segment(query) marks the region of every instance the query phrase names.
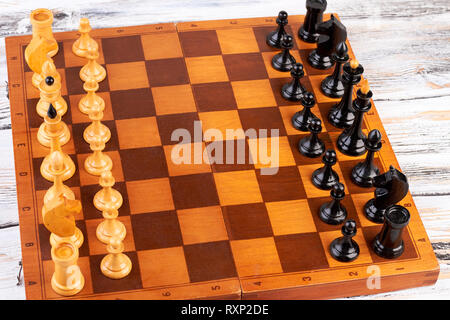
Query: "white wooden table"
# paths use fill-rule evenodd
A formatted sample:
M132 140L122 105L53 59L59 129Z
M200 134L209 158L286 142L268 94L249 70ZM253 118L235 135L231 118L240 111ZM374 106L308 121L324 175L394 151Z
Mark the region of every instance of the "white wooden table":
M356 0L328 0L328 12L337 12L347 28L349 39L371 85L376 105L403 172L408 176L411 191L439 260L441 269L440 278L435 286L400 291L358 298L365 299L450 299L450 57L450 0L375 0L363 2ZM73 0L63 5L59 0L41 0L38 5L53 9L55 16L54 31L77 30L80 17L89 17L92 27L99 28L169 22L267 16L274 16L282 9L291 14L305 14L304 0L163 0L132 1L114 0ZM36 7L36 0L0 0L0 299L25 299L24 285L17 285L21 252L17 210L15 177L9 104L6 94L7 75L4 37L21 34L30 33L29 12Z

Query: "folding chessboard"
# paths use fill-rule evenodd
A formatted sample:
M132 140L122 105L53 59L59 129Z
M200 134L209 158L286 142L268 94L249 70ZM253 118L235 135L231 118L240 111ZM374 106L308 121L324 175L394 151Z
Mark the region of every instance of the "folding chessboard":
M345 207L358 226L357 240L361 250L360 258L350 263L341 263L332 259L328 252L329 243L340 235L340 226L329 226L319 220L317 213L321 203L330 200L328 191L319 190L311 184L311 172L322 165L320 159L307 158L298 153L297 142L306 134L292 128L291 117L301 106L283 99L279 93L282 85L290 80L290 74L276 71L269 65L275 51L265 44L266 34L275 28L275 18L248 19L193 22L93 30L91 34L100 45L100 63L106 67L107 79L100 83L99 95L106 101L104 124L110 128L112 135L105 152L113 159L116 184L124 199L119 218L126 225L125 251L134 264L131 274L122 280L111 280L102 275L99 265L106 247L96 239L95 230L102 218L91 202L98 189L98 179L84 171L83 161L91 151L81 136L90 119L78 111L77 103L84 93L78 73L85 61L72 53L71 45L78 36L76 32L55 33L60 52L53 58L63 81L62 93L70 107L64 118L72 133L72 140L63 148L77 164L77 172L67 183L82 202L83 210L76 220L85 237L78 261L86 280L85 288L72 299L215 299L220 298L269 299L331 298L374 293L434 284L440 269L410 193L401 203L411 212L411 221L404 234L405 252L397 260L387 260L374 255L370 243L382 227L367 220L361 208L373 195L373 189L358 188L349 178L351 168L365 157L349 157L338 152L338 162L335 168L346 188ZM48 150L37 143L36 132L42 121L34 110L40 94L31 84L32 73L25 63L23 52L31 37L19 36L6 39L17 186L26 294L28 299L59 299L50 286L53 265L50 255L49 234L42 224L41 211L43 195L51 184L41 177L39 167ZM257 148L260 138L234 137L234 145L245 143L247 158L244 164L174 164L170 153L177 143L171 140L173 129L184 128L194 136L194 120L202 120L203 129L279 129L279 172L275 175L262 175L261 169L266 166L259 158ZM293 56L304 65L306 74L302 81L308 90L314 93L318 103L312 110L323 121L324 127L321 137L329 148L337 149L335 143L340 131L329 124L326 117L328 109L337 101L320 93L320 82L331 70L322 71L311 68L305 59L315 44L307 44L296 38ZM383 173L392 164L399 167L376 110L373 106L365 118L364 130L379 129L383 136L383 147L376 157L376 162ZM295 35L303 20L303 16L289 16L288 32ZM210 141L190 143L193 148L205 148ZM224 148L225 158L232 160L236 157ZM378 274L381 278L380 288L374 279ZM268 137L269 145L276 137ZM348 43L350 57L354 55Z

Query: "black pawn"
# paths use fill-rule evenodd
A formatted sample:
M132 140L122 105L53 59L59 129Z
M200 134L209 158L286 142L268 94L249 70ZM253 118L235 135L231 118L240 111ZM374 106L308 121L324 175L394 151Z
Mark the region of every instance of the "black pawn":
M291 70L293 66L296 62L295 58L290 54L290 49L294 48L293 47L293 40L292 36L288 35L285 35L282 40L281 43L282 52L279 53L275 55L272 59L272 64L273 68L279 71L285 72Z
M374 164L374 158L375 152L379 151L382 146L381 139L382 137L380 131L375 129L369 132L367 140L365 142L365 147L367 151L366 157L364 161L358 163L353 169L351 174L351 178L354 183L361 187L373 187L373 178L380 174L379 168Z
M281 41L286 34L285 27L288 23L288 15L286 11L280 11L276 20L277 25L278 23L278 29L268 34L266 38L266 43L270 46L276 48L281 48Z
M304 95L307 91L303 86L300 81L304 76L304 69L302 63L295 63L292 67L291 71L292 81L283 85L281 91L281 95L287 100L296 102L301 100Z
M350 127L354 120L354 113L352 108L353 96L353 87L360 82L361 76L364 71L363 67L359 65L355 68L351 68L350 63L346 63L343 68L342 81L344 85L344 93L339 103L333 106L330 110L328 116L330 123L334 126L338 128L345 128Z
M344 224L341 230L343 236L336 239L330 244L329 250L332 257L337 260L343 262L350 262L354 260L358 257L360 252L359 245L352 239L357 233L356 223L353 219L348 219Z
M372 97L372 92L369 90L368 92L364 92L360 89L357 93L357 97L353 104L353 108L355 111L355 118L352 125L348 128L343 131L338 138L337 142L337 146L340 151L345 154L351 156L358 156L363 154L366 152L365 141L367 138L365 134L363 133L362 128L364 113L368 112L371 108L371 104L370 100Z
M47 112L47 116L51 119L55 119L57 115L57 111L51 103L50 104Z
M321 85L321 89L324 94L329 97L334 98L339 98L343 96L344 92L344 85L342 81L342 65L349 60L348 52L348 48L345 42L340 42L336 48L336 52L332 54L333 59L336 63L336 65L333 74L327 77L322 81Z
M53 85L54 83L54 78L50 76L49 76L45 78L45 83L49 86Z
M301 105L302 104L304 108L300 111L295 113L293 117L292 118L292 123L294 127L298 130L303 131L308 131L308 124L314 119L319 119L312 113L311 108L314 107L315 103L314 95L310 92L306 92L306 93L301 101Z
M347 216L347 211L345 207L341 203L345 196L345 188L343 184L338 182L333 187L330 194L332 201L324 203L320 208L319 212L319 216L321 220L328 224L333 225L337 225L343 223Z
M310 134L300 140L298 146L300 153L307 157L311 158L315 158L320 156L325 150L325 146L318 136L318 135L322 130L321 119L312 119L308 125L308 130Z
M335 184L339 182L339 175L331 168L337 163L337 158L336 154L334 150L327 150L324 155L322 159L324 166L321 168L315 170L312 175L312 181L315 186L321 189L326 190L332 189Z
M304 21L303 25L299 28L298 34L299 38L306 42L312 43L317 42L319 35L316 29L316 25L323 22L323 13L326 9L327 5L327 0L307 0L306 3L307 12Z
M402 237L403 230L408 224L410 220L410 214L408 210L402 206L398 205L393 205L386 210L384 223L382 228L375 238L372 244L372 248L377 255L388 259L398 258L404 251L404 243Z

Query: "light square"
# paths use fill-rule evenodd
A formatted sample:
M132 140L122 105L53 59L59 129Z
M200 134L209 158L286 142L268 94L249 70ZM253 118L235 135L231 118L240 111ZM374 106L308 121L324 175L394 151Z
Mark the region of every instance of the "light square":
M306 165L302 165L298 166L299 170L304 186L306 193L308 198L325 197L330 197L330 190L323 190L316 187L312 182L312 175L315 170L324 166L321 162L318 164ZM338 163L333 166L333 170L339 175L340 182L345 186L346 193L348 193L348 189L346 184L341 170Z
M269 76L269 78L285 78L290 76L290 74L286 72L282 72L275 69L272 65L272 61L273 57L279 52L275 52L269 51L271 52L262 52L262 55L266 70ZM295 58L296 62L304 64L297 50L290 50L291 55ZM306 77L307 75L306 68L304 69L305 75Z
M149 87L148 79L147 74L145 63L144 61L135 62L112 64L107 64L106 67L108 75L110 90L123 90L143 88Z
M196 106L193 95L192 90L190 85L175 85L177 86L172 86L152 87L152 93L156 111L156 115L163 115L181 113L196 112Z
M252 170L246 170L244 171L239 171L218 173L214 173L214 177L221 206L253 203L262 202L262 198L255 172Z
M240 277L265 275L266 274L271 274L282 273L282 269L273 237L265 238L231 241L231 246L235 260L237 270Z
M203 57L197 57L185 58L186 64L190 79L191 84L204 83L221 82L225 82L229 80L222 56L205 56Z
M274 235L281 235L301 233L316 232L316 229L312 214L316 214L311 212L307 200L292 200L288 201L270 202L265 203L267 208Z
M194 174L200 173L211 172L211 168L209 162L209 157L203 158L205 148L205 144L200 142L195 143L185 144L168 145L164 146L164 151L167 165L170 176L174 176ZM195 155L198 153L201 157L201 159L196 159ZM188 160L189 159L188 163L184 163L184 160ZM189 154L185 156L184 152L188 152Z
M137 118L120 120L116 120L116 125L120 148L122 149L150 147L157 146L161 145L161 142L158 129L157 123L155 117L145 117L141 118ZM136 128L138 128L138 134L136 134Z
M220 140L228 140L226 135L227 129L232 130L236 133L232 139L234 140L239 139L244 139L245 136L239 116L238 111L236 110L229 110L227 111L219 111L205 112L199 113L199 118L202 122L203 133L205 133L209 130L215 129L220 131L222 134L222 139L218 139L215 136L214 139L209 139L205 135L205 141Z
M135 214L153 212L173 210L174 209L174 205L172 197L171 190L168 178L155 179L134 181L127 181L126 184L131 214Z
M221 208L217 205L212 207L207 207L179 210L177 212L184 244L186 245L200 243L228 240L227 232L223 218Z
M262 138L252 139L248 139L249 149L256 168L270 168L288 166L294 166L296 165L290 146L289 142L286 136L280 137ZM275 154L272 154L272 143L273 145L278 138L278 149L274 144L275 150ZM274 158L276 162L272 162L272 158Z
M317 103L324 103L331 102L338 103L340 100L340 98L331 98L327 96L322 92L321 87L321 85L322 81L329 75L316 75L314 76L310 76L309 79L311 83ZM334 71L334 66L333 69Z
M81 185L89 185L98 184L99 180L99 176L92 175L88 173L85 169L84 163L85 159L91 154L77 154L77 167L79 170L80 181ZM111 158L113 163L112 172L116 182L124 181L123 172L120 157L118 151L109 151L103 153L107 155Z
M273 93L272 88L268 79L266 80L235 81L231 83L233 90L237 103L238 108L253 108L268 107L272 107L277 105Z
M308 132L306 132L300 131L294 128L292 122L292 118L296 112L297 112L301 111L303 107L301 105L295 106L297 105L293 105L291 106L285 106L279 107L283 122L285 126L287 134L289 135L308 134ZM323 125L324 122L321 113L317 105L317 103L311 110L314 115L319 118L322 122ZM322 125L322 132L326 132L326 126Z
M380 225L371 221L365 216L364 209L365 204L371 199L374 198L374 192L369 192L371 193L351 194L351 197L355 206L358 217L360 222L363 227L375 226L379 226Z
M80 95L70 95L69 97L71 109L72 123L84 123L91 122L87 114L85 114L80 111L78 105L81 98L86 95L82 94ZM102 121L114 120L114 117L112 109L111 101L109 92L97 92L95 93L104 100L105 104L105 108L103 112L103 117Z
M163 59L171 58L182 57L182 52L180 44L177 33L157 33L141 35L142 47L143 47L144 55L146 60Z
M259 48L252 28L242 28L236 29L220 29L216 30L217 35L221 49L222 53L225 54L246 53L253 52L259 52Z

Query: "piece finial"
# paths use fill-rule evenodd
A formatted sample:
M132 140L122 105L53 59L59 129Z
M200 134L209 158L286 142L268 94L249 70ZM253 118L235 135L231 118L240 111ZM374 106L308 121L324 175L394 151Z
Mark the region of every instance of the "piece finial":
M362 89L360 89L363 94L367 95L369 93L370 89L370 87L367 79L365 79L362 81L361 88Z
M358 60L354 59L351 59L350 62L350 67L353 69L357 69L359 65L359 64Z

